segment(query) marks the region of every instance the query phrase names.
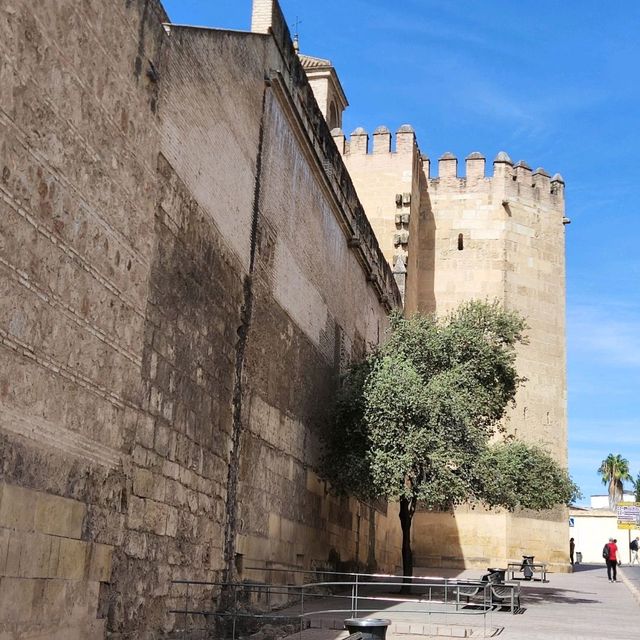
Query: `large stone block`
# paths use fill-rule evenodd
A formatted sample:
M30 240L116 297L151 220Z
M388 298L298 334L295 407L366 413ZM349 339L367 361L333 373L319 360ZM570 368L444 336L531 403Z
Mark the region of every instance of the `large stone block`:
M175 508L167 506L166 509L167 515L166 526L166 530L165 532L167 536L174 537L177 535L178 524L179 520L178 515L178 510Z
M8 544L4 575L15 577L20 577L20 559L22 550L21 543L21 538L14 533L16 532L11 532L12 534L8 540Z
M131 529L139 530L143 528L144 524L145 504L145 500L136 496L129 496L127 526Z
M59 536L79 539L81 536L84 518L86 514L86 506L78 501L38 492L37 497L35 519L35 526L36 530L46 533Z
M19 486L2 483L0 487L0 526L17 529L23 531L37 531L47 534L75 538L80 538L84 519L86 512L86 506L78 501L24 488Z
M0 575L5 575L5 572L8 555L10 535L10 530L4 528L0 528Z
M67 611L66 598L66 593L67 581L60 579L48 579L39 585L42 589L41 601L42 606L34 610L34 617L37 621L45 624L64 619Z
M133 491L135 495L160 501L164 500L165 490L165 481L164 477L157 475L146 469L137 468L134 473L133 486Z
M63 538L60 541L60 546L57 570L57 577L64 578L70 580L81 580L84 576L87 559L87 552L89 545L85 542Z
M127 555L134 558L142 559L146 558L148 545L147 544L147 534L133 531L129 531L125 537L124 550Z
M108 545L94 543L89 545L87 562L88 566L87 579L91 581L109 582L111 573L113 548Z
M143 520L143 526L146 531L152 532L158 535L165 535L166 532L168 509L167 505L151 500L145 500L145 510Z
M20 535L19 540L20 548L20 565L19 576L27 578L46 578L50 576L52 537L51 536L35 533L25 533Z
M22 623L29 622L33 616L33 603L36 580L27 578L9 577L2 577L0 580L0 625Z
M0 486L0 526L27 531L34 531L38 494L37 492L14 485L3 483Z

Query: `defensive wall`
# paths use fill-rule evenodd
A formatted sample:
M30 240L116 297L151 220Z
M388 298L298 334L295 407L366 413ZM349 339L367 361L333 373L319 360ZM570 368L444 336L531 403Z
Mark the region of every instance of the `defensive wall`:
M499 154L489 177L480 153L466 158L466 177L457 176L457 160L445 153L434 178L409 126L400 127L393 152L390 130L377 128L369 154L367 132L330 133L295 53L277 2L255 1L251 34L171 25L157 1L23 3L9 0L0 6L0 264L2 291L0 314L0 633L17 638L155 638L174 628L177 620L165 613L180 594L171 579L266 578L269 568L364 567L394 570L399 562L397 512L331 496L317 474L319 441L337 374L384 335L387 311L400 304L399 284L408 310L446 312L468 297L495 297L528 316L530 343L519 352L519 368L528 379L506 426L518 436L545 445L566 462L563 182ZM451 514L416 514L414 530L415 566L490 566L528 552L563 567L568 534L565 509L539 514L488 514L464 507Z
M383 337L389 310L400 304L400 295L297 59L277 2L255 1L252 34L171 25L157 0L23 2L8 0L0 5L0 284L0 636L19 639L158 638L175 628L177 620L166 612L180 601L172 579L266 578L268 568L364 567L394 570L399 561L397 512L332 497L317 474L319 441L339 371Z
M395 134L395 146L392 151L392 134L386 126L380 126L373 133L373 142L370 149L369 136L363 128L357 128L347 140L341 129L333 129L332 135L353 180L370 222L376 234L386 259L393 266L394 275L404 297L407 263L410 258L408 250L411 221L416 222L419 210L420 156L413 127L403 124Z
M505 151L496 155L490 175L483 155L475 151L464 159L464 176L459 174L457 158L448 152L440 156L433 176L429 158L421 153L411 126L403 125L395 134L395 147L389 129L381 125L374 132L371 146L368 133L359 127L348 138L338 129L332 133L394 273L404 287L405 311L445 314L469 298L499 300L505 308L519 311L527 320L528 343L518 348L517 369L526 380L505 420L506 430L521 439L544 447L562 464L567 465L565 314L565 241L564 180L557 174L551 177L542 167L534 171L523 161L514 164ZM462 507L453 514L418 512L413 527L415 566L429 567L498 566L529 552L558 569L567 570L568 515L564 507L541 513L485 513L483 509Z

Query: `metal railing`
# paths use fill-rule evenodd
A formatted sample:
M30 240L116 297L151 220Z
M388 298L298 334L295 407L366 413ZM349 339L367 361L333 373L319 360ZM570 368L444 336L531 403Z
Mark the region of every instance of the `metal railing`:
M368 574L317 570L313 571L257 567L245 567L245 571L256 570L281 573L286 579L286 573L312 575L321 579L301 584L266 582L215 582L188 580L174 580L175 589L184 592L175 594L174 601L185 604L176 606L169 611L176 615L176 626L182 620L183 626L178 631L184 639L194 637L194 633L210 631L216 626L216 636L236 639L241 631L244 636L260 623L269 622L286 626L291 633L302 632L314 619L335 624L333 616L347 618L376 613L392 619L393 624L449 625L449 616L455 616L457 625L461 619L456 616L481 616L483 637L487 637L487 618L495 607L489 583L476 580L463 580L435 577L405 577L386 574ZM467 602L471 595L476 599L472 603Z

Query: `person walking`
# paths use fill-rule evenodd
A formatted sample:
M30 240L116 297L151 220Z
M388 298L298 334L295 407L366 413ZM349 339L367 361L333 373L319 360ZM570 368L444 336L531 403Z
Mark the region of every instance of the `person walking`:
M617 582L617 566L618 556L617 558L618 549L615 541L613 538L609 538L609 542L603 547L603 556L606 562L607 574L609 582Z
M640 538L636 537L630 544L631 558L630 564L632 565L637 562L640 565L640 559L638 558L639 544Z
M575 538L571 537L569 543L569 548L570 564L574 566L574 560L575 544L574 539Z

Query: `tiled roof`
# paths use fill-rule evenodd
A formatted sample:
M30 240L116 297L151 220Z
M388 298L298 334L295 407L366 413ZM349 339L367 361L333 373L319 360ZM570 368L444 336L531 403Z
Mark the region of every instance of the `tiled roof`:
M323 59L302 54L298 54L300 60L304 69L318 69L328 67L332 67L331 61L327 59Z

